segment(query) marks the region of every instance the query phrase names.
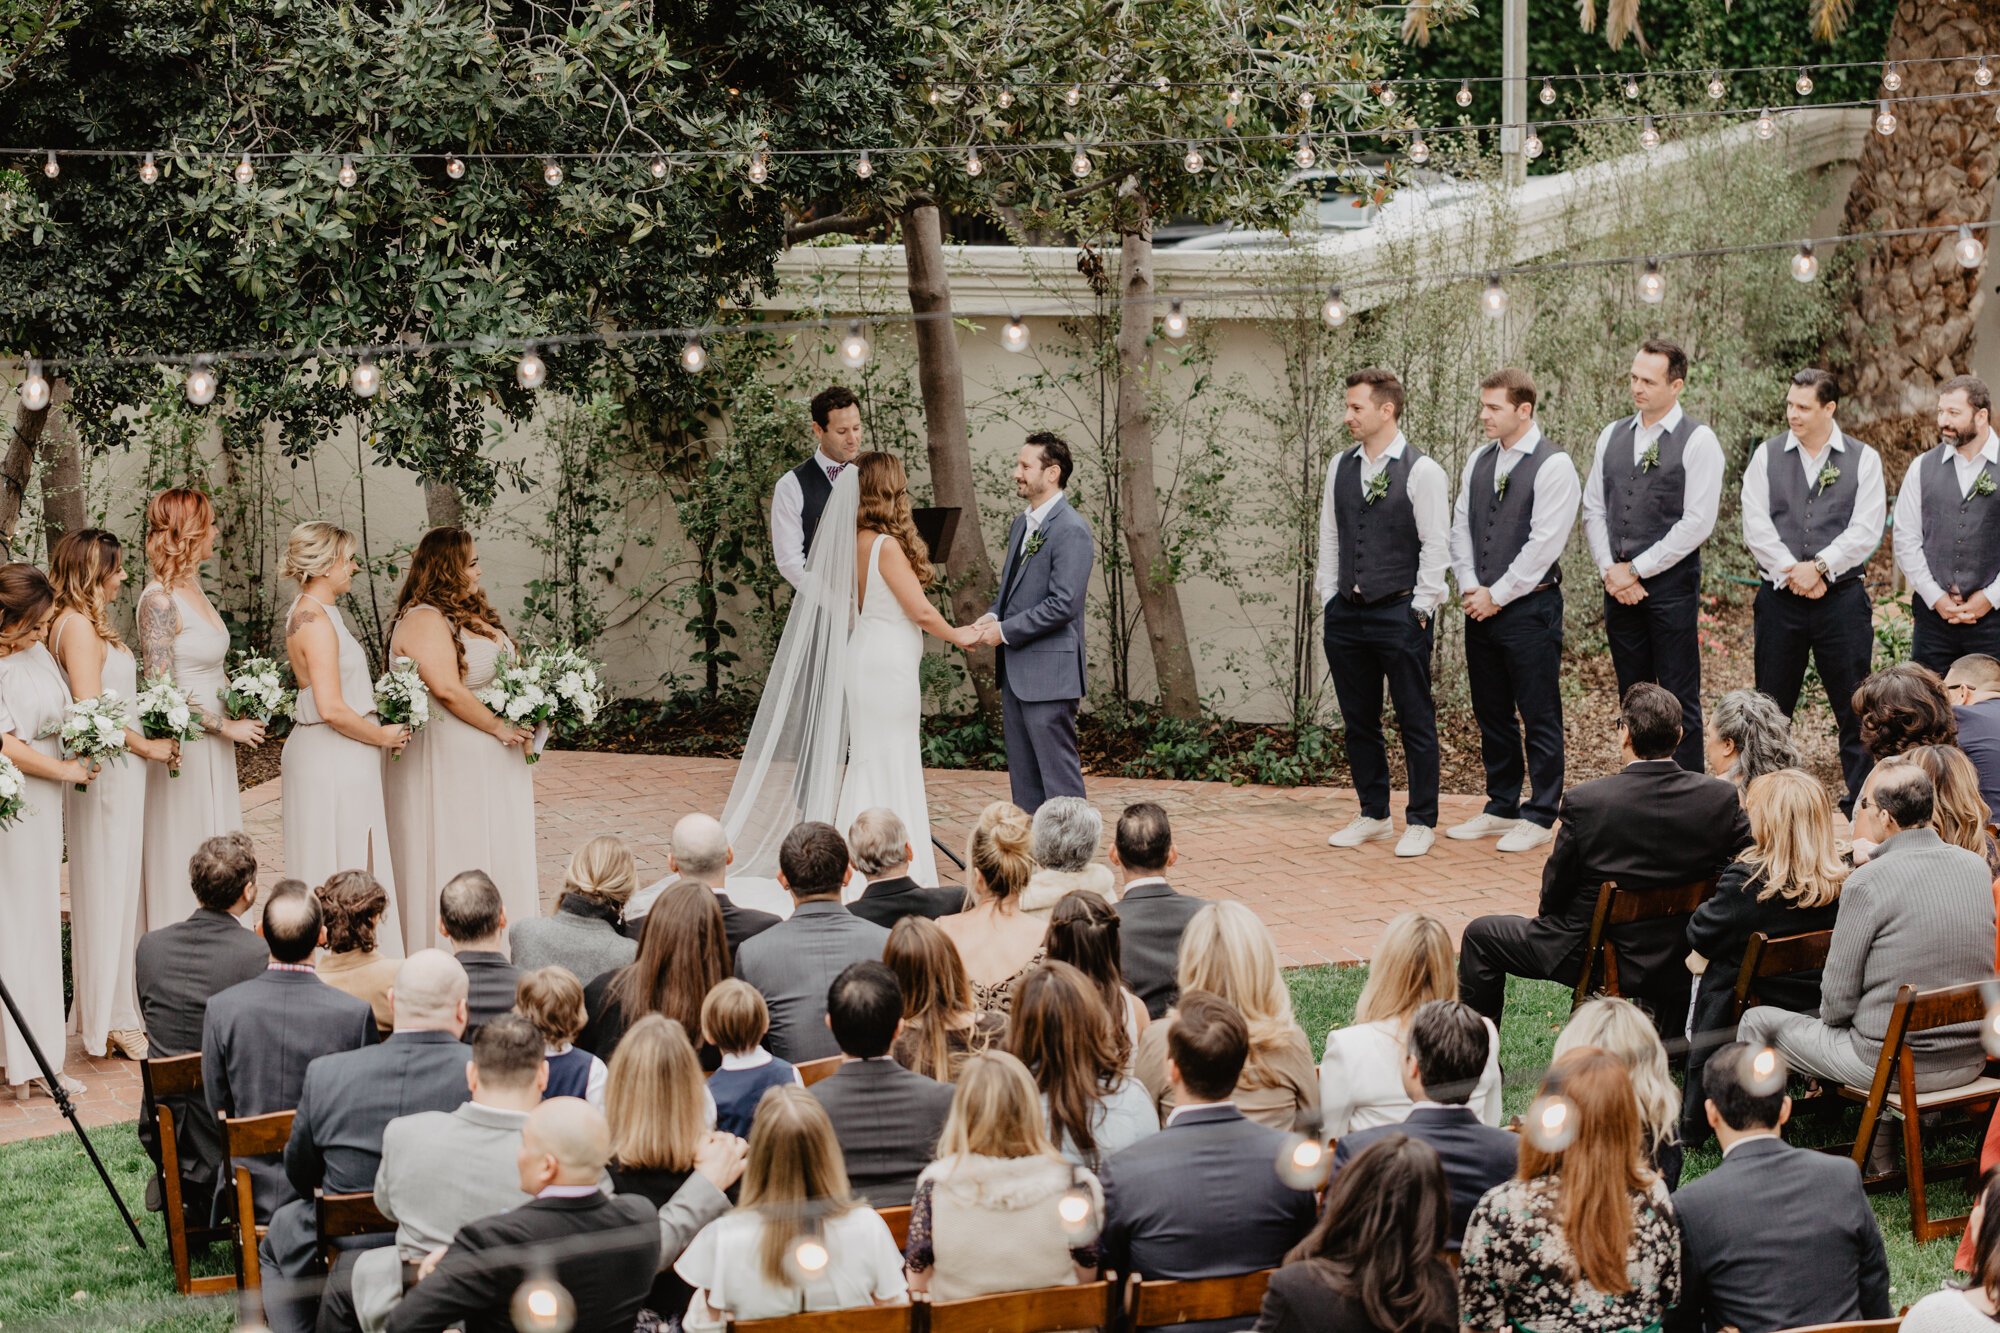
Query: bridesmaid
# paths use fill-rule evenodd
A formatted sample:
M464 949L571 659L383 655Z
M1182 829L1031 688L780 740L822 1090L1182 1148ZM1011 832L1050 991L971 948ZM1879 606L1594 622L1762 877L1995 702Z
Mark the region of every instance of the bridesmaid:
M156 929L186 919L197 907L190 885L189 861L206 838L243 829L234 746L262 744L265 726L255 719L227 719L220 699L227 689L226 660L231 641L227 627L200 587L199 566L213 556L218 531L209 497L194 489L176 488L157 493L148 504L145 551L151 579L140 597L137 615L143 676L169 672L197 709L203 736L182 745L177 778L164 766L149 766L146 775L145 818L142 858L146 930Z
M127 704L126 746L135 758L106 763L88 792L64 788L72 930L73 1024L89 1054L102 1057L110 1047L131 1059L145 1059L149 1045L137 1007L133 960L143 921L141 861L147 775L139 760L170 765L177 753L172 740L148 740L138 732L133 704L138 688L136 659L109 621L107 612L127 578L121 542L112 532L84 528L59 538L49 557L56 609L48 644L76 700L96 698L108 688Z
M60 895L63 852L63 791L73 783L89 783L95 775L79 761L62 759L56 736L35 739L58 724L71 699L59 668L42 643L54 608L54 593L43 573L28 564L0 564L0 750L25 776L25 810L18 822L0 831L0 969L31 1033L54 1068L60 1071L65 1051ZM4 1010L0 1012L0 1064L17 1100L26 1101L42 1073L27 1043ZM58 1072L62 1085L72 1093L84 1091L80 1083Z
M383 793L383 749L400 754L413 733L407 725L384 725L375 718L372 679L366 654L333 604L350 589L357 570L355 535L328 522L314 521L297 524L289 537L279 573L302 588L287 617L285 645L299 687L294 729L285 742L282 758L282 805L286 872L309 883L323 883L342 870L366 870L389 897L390 910L383 915L379 952L390 959L403 956L402 933L394 907L396 893Z
M471 533L459 527L439 527L427 532L418 544L396 606L390 644L390 655L411 658L433 696L431 722L413 740L404 761L390 767L386 780L396 866L404 889L404 930L411 947L437 947L438 897L445 882L464 869L484 869L499 887L509 921L531 920L540 914L531 772L520 749L532 733L493 713L473 696L493 681L498 657L515 647L479 584L480 568Z

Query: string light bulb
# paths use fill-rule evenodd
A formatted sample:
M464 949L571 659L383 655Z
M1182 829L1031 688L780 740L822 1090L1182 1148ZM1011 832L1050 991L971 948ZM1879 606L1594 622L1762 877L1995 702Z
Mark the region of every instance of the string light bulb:
M857 177L864 180L872 178L874 170L870 153L864 149L861 153L855 164L854 170Z
M352 189L359 179L351 155L343 155L336 177L339 184L343 189Z
M1641 147L1649 151L1659 148L1661 137L1650 114L1643 117L1639 141Z
M1184 337L1188 331L1189 321L1180 299L1175 299L1170 302L1169 310L1162 321L1163 332L1170 338L1179 339Z
M968 148L964 162L964 170L969 177L978 177L983 172L983 164L976 146Z
M753 184L763 184L769 177L769 163L768 154L761 148L751 154L746 171L747 178Z
M1455 95L1455 102L1462 108L1469 107L1473 100L1473 93L1468 81L1462 81Z
M690 337L684 345L679 356L680 365L688 373L697 374L705 370L709 362L709 354L698 337Z
M1640 300L1648 304L1658 304L1663 300L1665 293L1664 279L1657 260L1649 256L1645 261L1638 283L1638 295Z
M1989 1055L2000 1059L2000 1005L1989 1004L1981 1025L1981 1033L1982 1045Z
M42 411L48 407L52 396L51 386L44 374L39 360L30 360L25 378L21 382L18 391L23 407L30 411Z
M1420 130L1415 134L1408 151L1409 158L1412 163L1420 165L1427 163L1430 157L1430 150Z
M1557 99L1556 91L1551 80L1545 77L1538 95L1540 102L1546 106L1553 105Z
M928 92L927 96L928 104L933 107L938 106L942 100L942 94L938 88L932 87Z
M1081 179L1089 176L1093 168L1092 161L1087 151L1080 147L1073 154L1070 166L1072 176Z
M1539 1097L1530 1105L1524 1123L1524 1134L1533 1146L1545 1153L1555 1153L1563 1150L1575 1139L1577 1118L1573 1104L1564 1096L1552 1093Z
M537 390L546 382L547 366L531 343L525 347L515 367L515 377L518 386L525 390Z
M453 180L458 180L463 178L466 169L464 161L455 154L447 153L444 168L447 177Z
M1806 96L1812 93L1814 86L1813 80L1805 69L1801 67L1794 84L1796 93L1800 96Z
M553 158L545 159L542 172L543 179L548 186L553 187L559 186L564 178L564 171L560 163Z
M1978 87L1983 88L1989 87L1993 82L1994 76L1986 57L1982 56L1979 61L1973 73L1973 80Z
M381 382L380 370L370 357L363 356L356 365L350 375L350 388L357 398L369 399L375 396L379 390Z
M1890 63L1885 67L1881 82L1882 89L1893 94L1902 88L1904 80L1901 73L1894 63Z
M1756 138L1762 141L1768 141L1774 138L1776 133L1776 123L1769 109L1762 109L1754 123L1753 131Z
M1707 93L1711 100L1720 100L1725 96L1727 89L1726 85L1720 73L1712 74L1706 86Z
M839 357L843 365L851 369L858 369L864 366L870 358L871 346L862 321L856 320L850 323L838 346Z
M1878 103L1878 111L1873 123L1875 132L1886 137L1894 134L1897 127L1897 120L1887 100L1883 100Z
M1029 344L1030 334L1028 326L1020 316L1012 315L1003 329L1001 335L1001 344L1006 351L1017 353L1024 351Z
M1744 1054L1748 1064L1743 1070L1742 1083L1754 1096L1766 1097L1783 1092L1788 1078L1788 1069L1782 1054L1773 1047L1767 1045Z
M1289 1187L1299 1190L1317 1190L1330 1174L1331 1155L1323 1141L1315 1135L1295 1131L1286 1137L1275 1164L1277 1176Z
M1301 136L1297 147L1293 155L1295 163L1301 170L1310 168L1316 163L1316 152L1312 144L1309 133Z
M569 1333L575 1322L575 1305L570 1293L548 1272L540 1272L518 1287L510 1303L510 1315L514 1328L521 1333Z
M1811 242L1807 241L1802 243L1790 262L1790 269L1793 279L1801 283L1808 283L1814 280L1818 273L1818 261Z
M1532 160L1539 158L1544 150L1544 143L1532 125L1528 130L1522 144L1521 150L1525 158Z
M796 1241L790 1257L799 1272L810 1278L822 1273L828 1266L831 1256L824 1241L815 1234L807 1234Z
M240 158L233 170L233 177L238 185L249 186L255 179L255 167L246 151Z
M1637 100L1640 95L1640 88L1636 79L1628 76L1623 85L1623 94L1627 100Z
M1153 81L1154 90L1164 96L1171 88L1171 82L1167 76L1163 74L1156 77Z
M1397 104L1398 95L1394 87L1383 83L1378 92L1378 98L1380 105L1386 108L1392 108Z
M1057 1209L1059 1222L1072 1243L1077 1246L1087 1245L1096 1239L1101 1229L1097 1200L1086 1185L1073 1174L1071 1185L1058 1200Z
M1183 168L1190 174L1199 174L1205 169L1205 158L1197 146L1190 143L1183 158Z
M42 169L45 176L50 179L56 179L60 174L61 168L54 150L49 150L46 155Z
M1345 322L1349 314L1348 307L1344 301L1340 287L1336 285L1331 288L1327 297L1321 307L1321 317L1329 329L1337 328Z
M1011 87L1002 87L996 97L996 105L1003 110L1009 109L1014 105L1015 95Z
M1983 244L1968 225L1961 225L1958 230L1957 237L1954 247L1954 257L1961 267L1969 270L1979 268L1985 259L1985 248Z
M1064 94L1065 103L1069 108L1074 109L1080 105L1083 95L1083 91L1080 84L1072 84Z
M648 170L655 180L664 180L668 173L669 168L666 159L662 156L656 154L650 161Z
M1309 89L1302 89L1297 96L1297 104L1300 109L1309 111L1315 104L1315 94Z
M1231 107L1236 107L1241 105L1243 98L1243 92L1239 86L1232 84L1227 89L1225 96L1226 103Z
M154 154L149 152L145 154L137 173L141 182L148 185L156 184L159 179L160 173Z
M1506 314L1509 306L1509 299L1498 272L1489 275L1480 299L1480 308L1482 313L1489 318L1498 319Z
M197 362L189 372L184 382L184 393L188 402L195 406L205 406L212 402L219 387L217 377L213 369L204 362Z

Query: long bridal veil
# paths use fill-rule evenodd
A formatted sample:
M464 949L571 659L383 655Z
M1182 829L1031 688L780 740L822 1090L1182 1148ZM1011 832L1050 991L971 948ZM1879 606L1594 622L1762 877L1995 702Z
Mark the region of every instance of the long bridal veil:
M776 880L780 849L788 832L802 820L834 821L847 758L846 655L855 616L859 468L849 466L838 476L816 529L802 586L796 591L746 746L721 817L735 855L729 878Z

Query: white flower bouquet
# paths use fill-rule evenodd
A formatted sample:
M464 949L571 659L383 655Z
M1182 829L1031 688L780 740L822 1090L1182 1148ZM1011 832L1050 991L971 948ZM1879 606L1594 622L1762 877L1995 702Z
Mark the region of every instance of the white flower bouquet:
M272 658L245 654L229 678L222 702L229 716L236 719L253 718L268 725L275 718L287 718L293 715L297 692L286 684L284 668Z
M507 652L497 662L493 683L474 693L481 703L508 722L534 729L534 739L523 748L525 761L530 764L536 763L558 707L558 698L544 680L541 654L535 654L522 658Z
M169 739L184 743L201 738L203 733L196 711L186 692L179 688L170 674L162 672L147 676L142 683L141 691L135 705L141 734L150 739ZM169 777L179 777L178 766L169 768Z
M25 778L17 766L4 756L0 756L0 829L5 829L18 821L26 811Z
M399 656L391 661L389 669L375 682L374 691L375 712L384 724L408 726L412 732L422 729L429 721L430 693L412 659ZM392 759L400 761L401 752L392 752Z
M557 698L557 712L551 723L565 730L588 726L594 723L602 707L602 676L597 664L573 648L565 646L545 651L537 656L543 678Z
M128 755L124 700L114 689L104 689L98 697L76 700L66 707L60 722L47 733L59 736L65 758L80 760L93 771L109 760L122 760ZM87 783L77 783L74 789L81 792L90 790Z

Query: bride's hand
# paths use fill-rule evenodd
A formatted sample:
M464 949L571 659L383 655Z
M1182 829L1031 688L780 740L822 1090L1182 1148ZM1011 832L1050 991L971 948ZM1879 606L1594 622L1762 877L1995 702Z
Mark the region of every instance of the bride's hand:
M970 650L979 646L983 637L983 631L976 625L954 627L951 637L961 649Z

